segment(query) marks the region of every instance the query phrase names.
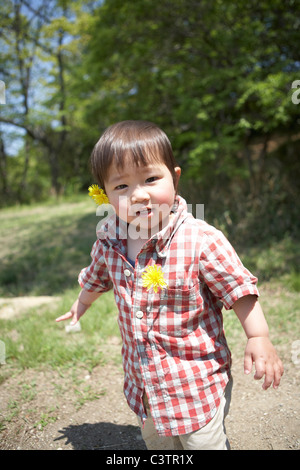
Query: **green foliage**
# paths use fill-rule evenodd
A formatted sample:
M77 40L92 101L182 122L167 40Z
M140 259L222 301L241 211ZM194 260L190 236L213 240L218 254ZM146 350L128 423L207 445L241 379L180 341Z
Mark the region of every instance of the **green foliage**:
M3 10L5 52L1 60L1 70L10 70L14 77L14 86L8 87L8 104L1 119L25 130L25 145L12 163L8 148L14 137L3 123L0 181L1 204L42 199L51 191L57 194L70 193L87 187L91 183L88 165L89 155L101 132L111 123L125 119L146 119L154 121L164 129L171 139L176 158L183 170L181 192L192 203L204 203L208 221L218 219L234 237L238 227L244 237L256 221L256 237L263 237L276 226L277 239L287 234L295 236L299 230L299 188L295 183L299 178L299 108L291 100L293 80L299 79L298 34L299 3L289 0L238 1L180 0L154 2L147 0L63 1L53 0L49 2L42 0L29 9L22 3L12 0Z

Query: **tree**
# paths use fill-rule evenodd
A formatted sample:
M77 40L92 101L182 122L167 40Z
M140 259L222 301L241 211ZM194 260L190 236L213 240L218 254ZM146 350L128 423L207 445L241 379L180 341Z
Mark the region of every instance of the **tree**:
M285 142L297 134L298 109L291 101L291 84L299 72L297 49L297 24L300 6L292 1L254 1L247 4L241 1L184 1L180 0L155 2L144 0L131 1L107 0L99 9L85 57L88 73L84 89L91 99L85 109L87 120L101 130L107 125L115 121L128 118L153 120L163 127L170 136L179 162L183 168L189 195L193 192L194 202L204 202L211 212L224 212L224 205L228 207L232 220L238 220L245 209L245 204L259 208L266 197L266 191L261 191L265 178L280 179L279 160L270 150L283 137ZM272 188L268 187L268 197L272 197ZM276 160L277 171L274 175L274 159ZM281 190L289 192L289 184Z
M10 0L3 12L4 18L2 40L4 52L1 70L4 80L7 84L8 99L0 118L8 148L16 133L12 133L9 140L10 129L21 129L25 132L24 145L21 151L22 158L14 161L19 165L24 165L19 184L14 185L19 189L15 196L23 203L28 194L27 175L31 156L36 155L35 147L39 146L39 157L48 163L52 190L56 195L61 192L66 180L74 175L74 168L78 170L78 165L74 164L74 150L76 155L76 145L72 137L77 136L76 129L72 130L72 111L75 103L68 91L67 82L76 54L75 50L77 27L73 24L77 7L83 8L87 1L78 2L73 12L73 2L55 0L49 1L41 0L32 4L24 0ZM81 18L78 24L83 23Z
M20 194L26 189L29 160L30 146L30 132L27 128L27 123L29 118L30 104L30 95L34 56L41 27L41 23L34 15L30 17L25 17L21 12L22 0L15 0L4 6L3 11L4 23L2 33L2 41L4 53L2 60L3 74L5 78L10 84L9 91L10 95L13 99L14 103L5 108L4 116L0 121L20 127L25 130L24 143L24 151L25 155L21 181L19 186L20 190ZM2 162L6 167L6 153L3 139L2 142ZM7 179L3 180L3 188L5 193L7 192ZM31 25L35 23L34 29Z
M291 99L293 81L299 78L297 28L300 5L292 0L255 0L251 2L216 0L162 0L158 2L147 0L91 0L50 0L45 10L23 0L14 0L9 3L21 5L22 53L30 66L31 87L35 86L38 91L29 101L28 111L15 100L15 107L7 108L1 120L23 128L31 142L28 156L36 158L38 150L48 165L53 188L58 192L69 187L79 188L90 184L87 162L92 148L102 131L111 123L125 119L146 119L154 121L166 131L172 142L177 160L183 169L182 192L187 192L190 202L204 202L208 217L221 216L233 229L239 220L245 219L245 212L252 213L253 220L259 213L262 220L268 220L270 203L274 214L286 211L295 197L299 165L297 161L299 110ZM18 97L24 96L20 71L17 67L17 54L12 52L13 42L8 40L12 34L13 12L5 13L3 70L18 70ZM28 59L34 50L33 64ZM291 219L286 221L285 227L291 226ZM22 161L26 168L26 155Z

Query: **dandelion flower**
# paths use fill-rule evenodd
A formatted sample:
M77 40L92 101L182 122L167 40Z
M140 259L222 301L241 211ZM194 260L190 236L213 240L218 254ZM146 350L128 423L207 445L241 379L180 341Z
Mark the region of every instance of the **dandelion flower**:
M161 269L162 268L156 265L152 266L148 266L142 276L143 282L143 287L146 287L148 291L151 287L155 293L157 293L159 288L163 289L168 287L166 281L164 280L163 273Z
M98 185L94 184L88 187L89 194L98 205L107 204L109 203L109 200L103 189L99 188Z

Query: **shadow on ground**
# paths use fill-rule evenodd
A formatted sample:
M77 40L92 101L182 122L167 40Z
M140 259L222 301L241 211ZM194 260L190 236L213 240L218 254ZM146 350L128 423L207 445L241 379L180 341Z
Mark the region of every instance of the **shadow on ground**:
M58 441L65 441L65 445L71 444L74 450L146 450L146 447L142 439L139 427L131 425L121 425L105 422L102 422L93 424L87 423L79 425L71 425L57 431L62 435L53 440ZM63 450L63 442L62 443L61 447Z

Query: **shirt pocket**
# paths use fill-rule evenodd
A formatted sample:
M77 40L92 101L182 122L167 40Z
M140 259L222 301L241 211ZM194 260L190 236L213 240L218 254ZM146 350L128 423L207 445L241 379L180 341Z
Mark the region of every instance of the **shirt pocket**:
M170 287L161 292L160 298L155 299L153 303L154 312L155 310L158 315L156 325L157 328L161 334L171 337L185 337L197 329L199 324L201 314L203 310L203 300L200 291L199 284L198 282L191 287L187 286L178 286L175 288Z
M202 303L202 299L199 288L199 283L197 283L191 287L183 285L169 288L164 290L161 296L160 303L160 310L167 308L168 311L172 311L176 314L181 314L187 313L194 310L198 310Z

